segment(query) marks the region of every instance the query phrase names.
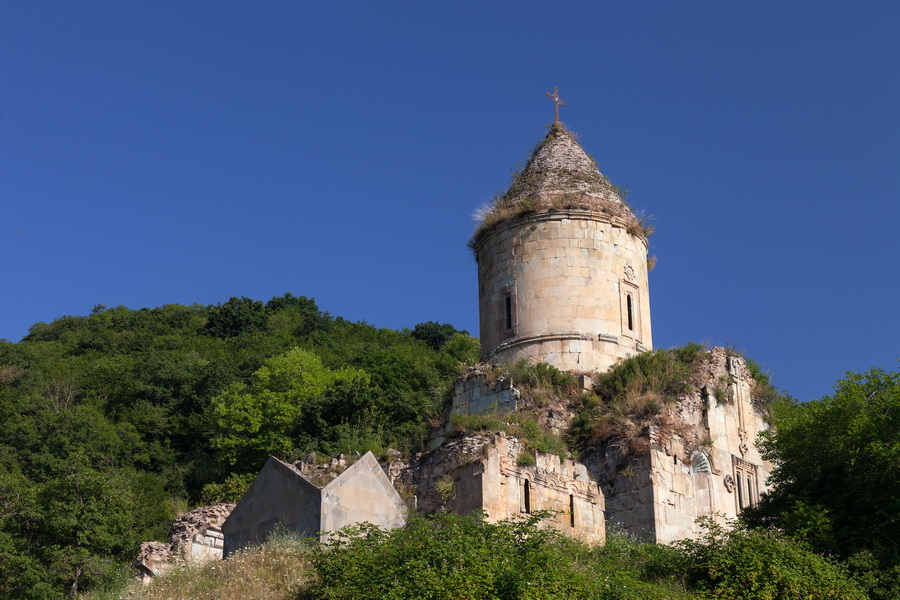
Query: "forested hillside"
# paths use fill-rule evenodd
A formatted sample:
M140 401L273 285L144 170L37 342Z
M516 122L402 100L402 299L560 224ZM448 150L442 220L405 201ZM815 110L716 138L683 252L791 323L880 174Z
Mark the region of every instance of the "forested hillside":
M20 343L0 341L0 599L58 598L84 591L112 587L116 598L131 575L128 566L141 540L164 539L173 517L195 505L237 498L270 454L295 460L310 452L334 453L392 448L415 452L438 417L460 367L478 359L478 340L445 324L428 322L400 332L334 318L309 299L287 294L264 303L240 297L212 307L171 305L153 309L95 308L90 316L71 316L35 325ZM703 539L667 547L637 544L613 535L605 548L590 548L517 523L488 525L473 519L414 520L409 528L353 538L327 550L305 541L294 565L278 558L277 549L183 573L188 584L204 583L209 598L247 597L245 590L230 596L220 587L257 579L281 581L277 597L368 597L372 594L400 598L449 597L496 598L864 598L893 600L900 589L900 373L874 369L839 381L833 396L802 404L783 397L773 401L773 428L757 441L773 463L776 488L742 516L746 522L729 533L713 526ZM649 379L658 361L698 351L691 346L628 358L606 376ZM200 597L173 578L139 595L148 598ZM528 373L549 377L544 386L565 385L565 374L537 364ZM599 416L616 410L615 400L584 395ZM585 434L583 413L568 437L576 447ZM250 575L240 570L256 559L266 564ZM544 439L534 430L530 443Z
M83 589L115 573L122 561L130 561L140 541L165 538L171 519L191 505L236 497L271 453L294 459L314 450L328 453L385 449L416 450L426 432L428 418L438 410L462 362L477 360L478 341L448 325L425 323L401 332L348 321L321 311L313 300L286 294L265 303L240 297L215 306L169 305L152 309L95 307L90 316L68 316L35 325L20 343L0 342L0 598L43 598Z

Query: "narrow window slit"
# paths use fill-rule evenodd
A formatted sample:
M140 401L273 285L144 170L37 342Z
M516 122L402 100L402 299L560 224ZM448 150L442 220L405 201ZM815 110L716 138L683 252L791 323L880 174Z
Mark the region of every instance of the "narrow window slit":
M626 296L627 320L627 329L633 332L634 328L633 305L632 300L632 296L628 293Z
M569 500L570 526L570 527L575 528L575 514L574 499L574 495L570 493Z

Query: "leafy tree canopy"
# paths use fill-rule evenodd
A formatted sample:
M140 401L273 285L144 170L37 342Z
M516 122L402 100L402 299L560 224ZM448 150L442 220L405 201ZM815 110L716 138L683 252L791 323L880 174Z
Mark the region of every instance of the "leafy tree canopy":
M874 597L900 597L900 373L873 369L864 374L850 373L836 385L834 395L806 403L786 401L776 406L775 427L761 435L761 446L765 458L775 463L771 479L774 490L763 497L756 508L748 511L745 517L750 524L773 526L809 543L818 551L854 559L855 564L878 568L887 579L879 584L882 591L875 590Z
M463 362L477 358L477 340L456 331L438 350L411 334L350 322L322 311L312 299L288 294L264 302L235 297L220 305L170 305L136 310L98 305L87 316L68 316L35 325L19 344L0 340L0 598L55 597L96 584L121 562L130 562L139 541L164 538L176 506L238 495L271 452L286 458L311 450L329 452L379 448L387 444L403 449L416 448L427 430L426 417L436 409ZM105 506L116 513L109 519L99 510ZM80 511L85 515L77 524L68 519Z
M221 394L211 400L210 409L216 432L211 445L221 451L223 459L240 470L256 469L269 454L284 457L292 454L303 416L309 413L311 403L337 388L354 386L364 390L369 382L369 376L364 371L351 367L335 370L326 368L318 356L307 350L296 348L282 355L269 359L253 375L249 384L239 382L232 385Z

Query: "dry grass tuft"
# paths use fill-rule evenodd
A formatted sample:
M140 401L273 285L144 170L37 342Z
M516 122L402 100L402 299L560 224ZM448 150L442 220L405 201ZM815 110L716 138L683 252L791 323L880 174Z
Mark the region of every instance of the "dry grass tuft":
M111 595L87 595L82 600L111 600L115 598L124 600L293 600L296 596L300 586L308 582L313 574L308 561L310 544L306 541L285 535L277 535L266 544L236 553L224 561L212 561L204 564L179 567L155 579L144 588L139 582L130 583L126 589Z

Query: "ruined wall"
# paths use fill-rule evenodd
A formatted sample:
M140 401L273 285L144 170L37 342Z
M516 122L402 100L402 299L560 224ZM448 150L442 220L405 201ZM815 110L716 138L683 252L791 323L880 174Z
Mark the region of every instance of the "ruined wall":
M199 562L207 560L217 560L223 558L223 536L221 527L234 509L235 504L220 504L209 506L200 507L178 518L173 522L169 542L172 546L173 552L183 560L190 562Z
M477 246L479 283L480 328L483 360L513 362L523 357L552 364L561 370L584 371L606 371L616 360L652 348L647 270L647 240L628 233L625 220L595 212L571 209L524 214L500 225L480 238Z
M411 466L410 472L418 485L417 500L420 510L427 513L441 510L465 516L476 511L484 511L491 522L529 514L541 510L558 511L551 523L564 534L593 542L601 542L605 539L604 500L598 486L589 479L586 466L569 460L561 461L557 455L535 453L533 465L520 459L524 451L518 439L502 433L483 433L452 441L422 458L420 462Z
M589 466L595 479L600 482L600 487L604 495L608 528L626 534L642 542L656 542L656 506L654 500L654 482L651 476L650 458L647 454L636 456L622 456L616 448L611 447L604 453L595 453L589 457ZM602 465L594 464L597 459L604 461Z
M636 456L624 456L614 445L600 449L586 460L594 477L600 482L605 495L610 524L626 531L645 541L664 543L699 535L701 530L696 521L699 517L713 516L720 521L736 518L743 508L757 502L761 494L768 489L766 483L773 465L763 460L755 443L758 433L768 428L766 410L752 395L754 382L744 359L722 348L712 348L695 367L691 391L680 398L677 405L677 415L684 423L693 427L694 439L669 436L660 431L648 430L649 450Z
M172 529L167 542L152 541L141 544L134 566L138 569L138 578L146 585L154 576L160 575L178 564L204 562L208 560L218 560L223 558L223 547L224 537L221 531L221 526L228 517L234 508L235 504L220 504L197 508L176 519L172 525Z
M480 363L470 369L454 383L451 415L469 415L491 410L500 413L517 410L521 394L513 387L510 378L501 378L493 381L487 375L488 366L484 363Z
M511 380L507 377L496 378L489 376L490 365L482 362L468 368L466 372L455 381L448 415L442 425L433 430L426 444L426 451L435 450L447 441L453 434L453 425L454 417L472 415L487 411L502 413L518 410L522 394L512 384Z

